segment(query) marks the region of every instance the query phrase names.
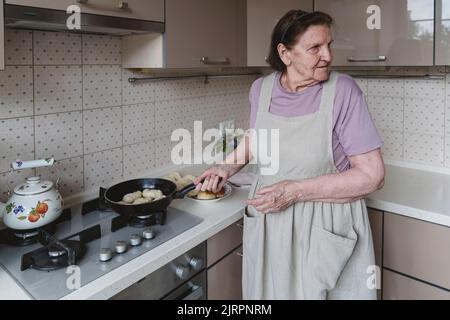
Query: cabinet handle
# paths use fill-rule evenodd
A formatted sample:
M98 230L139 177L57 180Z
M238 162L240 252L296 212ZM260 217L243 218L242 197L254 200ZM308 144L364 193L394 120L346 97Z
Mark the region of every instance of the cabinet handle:
M236 252L236 255L240 256L238 257L243 257L243 253L240 252Z
M382 62L387 60L387 57L385 56L380 56L382 55L375 57L364 57L366 58L358 57L352 57L354 56L347 57L347 61L350 62Z
M243 228L244 227L243 224L239 223L237 223L236 226L240 228Z
M119 1L117 7L120 9L124 10L128 10L129 8L128 2L123 1ZM87 4L89 0L76 0L77 2L78 3L83 4Z
M201 57L200 61L205 64L227 64L230 62L228 57L211 58L209 57Z

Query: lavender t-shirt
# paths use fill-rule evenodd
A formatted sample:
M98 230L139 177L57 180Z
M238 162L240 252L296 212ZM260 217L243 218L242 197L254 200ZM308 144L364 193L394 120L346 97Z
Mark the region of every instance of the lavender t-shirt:
M333 135L332 139L334 160L336 168L341 172L350 168L350 163L347 156L359 155L379 148L382 144L381 138L373 122L362 92L356 82L349 76L344 74L340 74L337 80L335 97L333 109ZM272 92L272 98L269 111L273 114L288 117L298 116L310 114L318 111L320 103L323 84L318 84L307 88L299 92L290 92L283 88L280 83L280 77L281 73L277 73L274 86ZM250 121L250 127L254 129L263 77L259 78L251 86L249 97L251 106Z

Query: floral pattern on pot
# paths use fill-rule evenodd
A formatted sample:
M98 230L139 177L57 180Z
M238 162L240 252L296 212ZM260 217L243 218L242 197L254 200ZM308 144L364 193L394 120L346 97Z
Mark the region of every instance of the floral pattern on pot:
M48 210L48 205L46 202L52 201L50 199L46 199L42 201L38 201L37 205L31 209L28 215L23 215L25 208L21 205L17 205L13 202L9 203L6 207L6 213L9 214L14 213L15 215L18 220L22 220L29 219L27 220L33 223L37 221L41 218L44 218L46 213Z

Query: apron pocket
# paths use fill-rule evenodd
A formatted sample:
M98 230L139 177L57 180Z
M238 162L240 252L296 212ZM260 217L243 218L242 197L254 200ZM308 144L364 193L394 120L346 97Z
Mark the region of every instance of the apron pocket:
M349 237L345 237L330 232L320 227L313 225L311 230L310 243L310 249L308 253L308 267L310 274L310 286L306 286L306 295L311 299L325 299L327 291L332 290L336 285L341 274L353 252L357 241L357 233L352 229ZM307 280L309 275L306 276Z

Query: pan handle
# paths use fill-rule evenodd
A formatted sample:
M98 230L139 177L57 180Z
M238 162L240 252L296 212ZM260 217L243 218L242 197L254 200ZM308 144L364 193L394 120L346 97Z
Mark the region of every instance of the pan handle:
M173 196L174 199L181 199L185 197L188 193L196 188L196 185L192 183L186 186L182 189L181 190L176 192Z

